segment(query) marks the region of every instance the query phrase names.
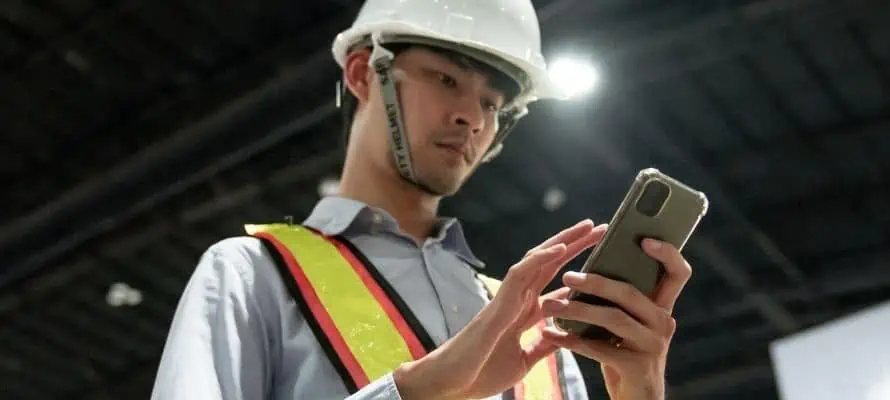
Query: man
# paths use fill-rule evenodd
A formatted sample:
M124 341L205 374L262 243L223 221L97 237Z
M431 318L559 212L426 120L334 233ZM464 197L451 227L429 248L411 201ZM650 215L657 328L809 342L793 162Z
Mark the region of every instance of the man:
M301 226L315 233L309 235L353 250L372 274L376 273L398 311L388 314L395 321L417 319L413 332L435 343L359 385L349 377L362 376L361 366L349 364L349 347L336 347L338 321L323 323L327 311L308 296L351 296L347 293L324 293L300 272L315 266L298 259L310 250L271 245L273 237L228 238L212 246L202 257L180 300L163 354L153 393L155 399L421 399L520 398L521 385L542 360L554 356L562 398L586 399L586 389L572 352L601 363L607 389L612 399L664 399L666 353L676 325L670 311L692 270L675 248L649 240L643 242L646 252L666 265L666 277L651 300L630 286L598 276L568 272L562 275L563 289L542 295L542 291L566 263L601 239L607 227L584 220L543 242L512 267L490 300L478 271L483 264L471 254L457 220L436 216L440 198L454 194L480 164L496 155L508 131L535 98L559 98L546 78L535 12L529 0L367 0L352 28L337 36L333 52L343 71L348 144L339 195L322 199ZM624 339L617 345L571 336L551 326L542 329L537 340L523 341L524 333L550 316L601 325ZM612 300L624 309L601 307L566 300L570 288ZM376 352L378 336L370 336L360 351ZM381 304L391 301L377 291Z

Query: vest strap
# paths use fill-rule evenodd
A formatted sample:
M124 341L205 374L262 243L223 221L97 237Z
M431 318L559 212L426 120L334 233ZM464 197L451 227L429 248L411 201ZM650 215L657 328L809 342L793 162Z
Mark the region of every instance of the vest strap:
M244 225L248 234L260 239L275 263L281 277L318 341L351 394L408 361L419 359L435 348L435 344L401 297L364 255L347 240L337 237L327 237L306 227L289 224L270 224L266 225ZM562 354L558 351L536 364L520 383L503 394L505 399L528 400L565 400L567 394L562 368ZM542 329L553 322L547 319L522 334L520 340L524 347L540 339ZM480 274L476 274L492 299L502 282Z
M331 349L327 354L334 360L335 366L351 393L393 370L405 361L424 357L432 343L424 331L426 346L409 325L402 311L411 311L398 309L385 290L347 245L333 238L327 238L301 226L274 224L246 226L248 233L270 244L286 269L282 277L293 283L292 295L303 305L305 319L315 321L313 330L322 345Z

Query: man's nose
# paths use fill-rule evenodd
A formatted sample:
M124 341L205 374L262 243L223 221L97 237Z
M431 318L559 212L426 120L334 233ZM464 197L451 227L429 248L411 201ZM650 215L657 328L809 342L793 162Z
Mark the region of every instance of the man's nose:
M481 106L478 101L461 100L458 108L452 113L451 117L452 123L469 129L472 134L477 134L483 130L485 122L484 117L484 113Z

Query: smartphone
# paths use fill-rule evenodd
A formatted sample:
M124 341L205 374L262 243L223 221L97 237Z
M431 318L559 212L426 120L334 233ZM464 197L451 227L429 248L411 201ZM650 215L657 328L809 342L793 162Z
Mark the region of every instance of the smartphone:
M612 219L604 237L596 246L582 268L581 272L598 274L608 278L629 283L651 298L664 273L663 265L645 253L641 246L644 238L653 238L667 242L681 250L707 212L708 200L704 193L693 189L654 168L648 168L640 171ZM562 329L588 339L615 340L620 339L604 328L573 320L555 319L556 325ZM572 291L569 299L591 304L618 307L615 303L589 294Z

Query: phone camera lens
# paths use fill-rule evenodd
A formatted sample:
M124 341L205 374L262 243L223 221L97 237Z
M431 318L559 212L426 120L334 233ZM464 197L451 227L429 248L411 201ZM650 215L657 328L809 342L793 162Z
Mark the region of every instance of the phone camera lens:
M659 214L661 211L670 194L670 187L662 182L655 180L648 183L645 187L643 193L637 202L636 207L637 211L649 217L653 217Z

